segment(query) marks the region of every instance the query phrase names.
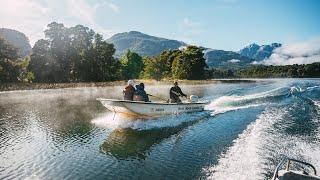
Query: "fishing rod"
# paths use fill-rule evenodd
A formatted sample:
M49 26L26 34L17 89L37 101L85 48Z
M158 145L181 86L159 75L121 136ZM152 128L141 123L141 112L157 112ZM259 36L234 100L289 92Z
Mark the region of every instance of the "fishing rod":
M146 95L148 95L162 100L167 101L167 99L164 99L160 97L149 94Z
M149 94L146 95L151 96L162 100L166 102L171 102L169 100L161 98L161 97L156 96ZM188 100L190 99L184 96L182 97L186 98Z

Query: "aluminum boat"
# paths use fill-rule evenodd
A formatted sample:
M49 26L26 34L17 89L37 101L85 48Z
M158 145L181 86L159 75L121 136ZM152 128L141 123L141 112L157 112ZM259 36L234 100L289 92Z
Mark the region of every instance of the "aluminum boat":
M135 116L150 117L156 117L168 115L173 114L178 114L182 113L195 112L204 111L204 106L208 104L210 102L206 101L176 103L156 102L149 102L133 101L123 100L111 99L97 98L97 100L101 102L108 110L119 113L122 113Z

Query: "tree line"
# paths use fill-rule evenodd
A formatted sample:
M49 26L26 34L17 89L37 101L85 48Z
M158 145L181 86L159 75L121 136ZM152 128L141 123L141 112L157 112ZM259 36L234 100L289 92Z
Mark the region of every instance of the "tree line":
M113 56L115 52L115 49L113 45L106 42L101 35L88 28L81 25L77 25L73 27L68 28L59 23L54 22L49 24L47 29L44 32L46 39L41 39L37 41L32 49L32 54L30 58L30 62L27 69L34 74L34 82L65 82L104 81L111 81L117 79L117 71L119 64Z
M202 49L195 46L189 46L182 50L175 50L165 51L158 56L152 57L142 57L134 52L128 51L119 58L114 58L115 50L114 45L106 42L100 34L95 32L87 27L81 25L77 25L73 27L66 27L60 23L53 22L49 24L44 32L45 38L37 41L32 48L32 54L28 57L22 60L17 54L17 49L1 38L0 82L39 82L43 83L47 82L51 83L62 82L95 82L119 80L138 78L150 78L159 80L163 78L190 79L203 79L205 63L203 56Z
M207 70L206 73L207 77L212 78L319 78L320 76L320 62L315 62L317 63L307 64L298 65L296 64L292 65L278 66L268 65L270 66L262 65L253 65L245 68L233 69L212 68Z
M188 46L179 50L165 50L159 55L151 57L146 56L144 57L139 56L138 54L130 51L129 49L125 54L119 58L120 65L120 75L122 75L122 79L133 79L137 78L150 79L154 79L158 80L165 79L205 79L206 65L203 52L202 53L203 49L195 46Z
M158 80L163 79L205 79L205 73L207 66L204 58L203 49L195 46L188 46L179 50L169 50L163 51L160 55L152 57L144 57L144 67L143 71L141 75L142 78L154 79Z
M19 50L0 37L0 82L40 82L44 83L69 82L97 82L140 78L161 80L162 79L188 79L193 80L200 79L223 78L259 78L282 77L320 77L320 63L301 65L275 66L254 66L243 69L233 69L209 68L206 64L202 47L188 46L180 49L170 50L166 50L157 56L149 57L141 57L136 53L129 50L118 58L114 57L116 51L113 45L106 42L101 34L95 32L87 27L81 25L77 25L73 27L66 27L60 23L53 22L48 25L44 33L46 38L38 40L33 47L31 55L23 59L17 54Z
M317 63L307 64L298 65L296 64L292 65L280 66L265 66L261 65L250 67L245 69L241 69L237 70L234 74L235 77L246 78L311 78L320 77L320 62L315 62Z

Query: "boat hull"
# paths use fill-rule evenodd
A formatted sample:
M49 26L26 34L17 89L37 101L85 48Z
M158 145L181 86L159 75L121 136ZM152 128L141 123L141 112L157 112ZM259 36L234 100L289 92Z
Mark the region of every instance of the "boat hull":
M132 101L122 100L108 99L98 98L97 100L101 102L107 109L114 112L137 116L153 117L166 116L164 115L177 114L191 112L195 112L202 111L204 110L204 106L209 103L207 102L185 103L170 103L148 102Z

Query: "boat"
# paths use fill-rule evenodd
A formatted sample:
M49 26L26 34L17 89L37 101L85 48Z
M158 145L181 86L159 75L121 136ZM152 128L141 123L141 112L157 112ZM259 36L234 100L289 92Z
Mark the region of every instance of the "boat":
M158 117L168 115L184 113L204 111L204 106L208 104L210 102L206 101L176 103L158 102L147 102L137 101L121 100L113 99L97 98L97 100L101 102L103 106L104 106L109 110L117 113L121 113L134 116L145 117Z
M312 164L295 159L284 156L282 160L278 165L275 170L272 180L320 180L320 177L316 175L318 174L317 173L316 169ZM303 169L302 171L295 170L294 171L292 167ZM284 165L285 165L285 169L282 169ZM308 169L309 171L309 172L307 171Z

